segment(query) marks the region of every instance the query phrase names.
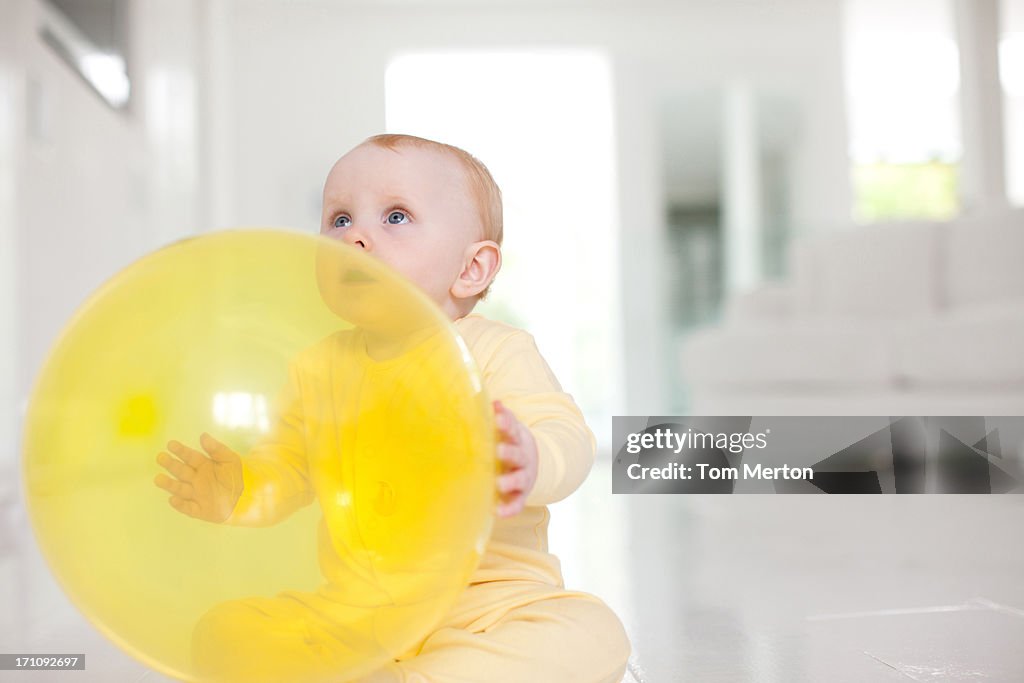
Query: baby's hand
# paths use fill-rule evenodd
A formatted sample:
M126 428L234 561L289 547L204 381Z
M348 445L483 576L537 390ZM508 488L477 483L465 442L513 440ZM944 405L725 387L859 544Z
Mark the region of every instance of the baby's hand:
M498 446L498 458L503 467L497 481L497 487L502 500L497 509L499 517L508 517L520 513L524 507L526 499L536 483L538 466L538 455L536 442L528 427L524 425L499 401L494 401L496 423L500 438Z
M200 444L209 457L176 441L169 442L166 448L178 458L173 458L167 453L161 452L157 457L157 463L173 475L175 479L161 473L153 479L156 485L172 494L169 500L171 506L186 515L212 522L223 522L230 516L242 492L242 465L239 455L204 432L200 439Z

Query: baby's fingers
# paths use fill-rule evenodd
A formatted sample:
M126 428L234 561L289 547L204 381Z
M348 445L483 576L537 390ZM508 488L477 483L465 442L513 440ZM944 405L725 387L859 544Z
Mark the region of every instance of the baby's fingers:
M181 461L172 457L166 453L161 452L157 457L157 463L163 467L180 480L187 482L192 481L196 475L195 469Z
M519 423L512 412L499 401L494 401L493 405L495 412L495 425L502 438L503 441L515 444L518 440L518 431Z
M497 487L499 492L504 495L515 492L523 492L527 484L527 478L525 470L517 470L500 475L497 479Z
M184 445L177 441L170 441L167 445L167 449L191 467L196 468L203 464L207 459L204 455L195 450Z
M169 501L170 505L180 512L192 517L200 518L201 509L198 503L176 496L170 496Z
M238 459L237 454L229 448L217 440L207 433L203 433L200 437L200 443L202 447L211 458L218 462L229 462Z
M507 467L513 469L518 469L526 465L526 456L522 448L517 445L503 444L499 444L497 450L497 457L500 462Z
M525 508L525 496L520 494L512 497L499 504L497 508L497 513L499 517L509 517L519 513Z
M194 488L189 484L175 480L163 474L158 474L154 479L155 485L164 490L180 498L189 499L194 499Z

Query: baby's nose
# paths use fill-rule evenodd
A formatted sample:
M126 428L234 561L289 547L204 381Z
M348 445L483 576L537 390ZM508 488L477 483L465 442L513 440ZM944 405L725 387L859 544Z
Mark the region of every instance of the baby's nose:
M350 245L367 251L371 251L371 242L366 232L354 226L350 226L340 233L340 238Z

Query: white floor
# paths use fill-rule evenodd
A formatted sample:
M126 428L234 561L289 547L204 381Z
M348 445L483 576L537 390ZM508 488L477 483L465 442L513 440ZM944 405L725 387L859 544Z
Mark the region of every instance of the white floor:
M1024 681L1024 543L1019 542L1024 513L1024 498L1013 496L931 496L837 497L815 496L612 496L608 467L598 466L580 492L553 507L552 546L562 559L567 585L599 594L620 614L635 644L635 678L643 683L678 681L764 682L943 681ZM0 521L0 652L87 653L85 672L0 672L2 681L163 681L104 640L66 601L39 556L18 506L8 504Z
M1024 519L1024 498L1017 496L611 496L608 471L598 470L578 495L578 503L564 503L552 543L568 547L575 532L574 552L565 557L567 580L601 595L619 611L632 638L643 681L815 682L894 681L1024 681L1024 545L1017 538Z

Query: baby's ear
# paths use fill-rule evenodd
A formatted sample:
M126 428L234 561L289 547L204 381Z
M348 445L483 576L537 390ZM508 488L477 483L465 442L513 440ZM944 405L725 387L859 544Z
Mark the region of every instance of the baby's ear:
M467 246L464 259L464 268L450 290L452 295L457 299L466 299L476 297L488 287L501 267L501 254L500 247L495 241L488 240L473 243Z

